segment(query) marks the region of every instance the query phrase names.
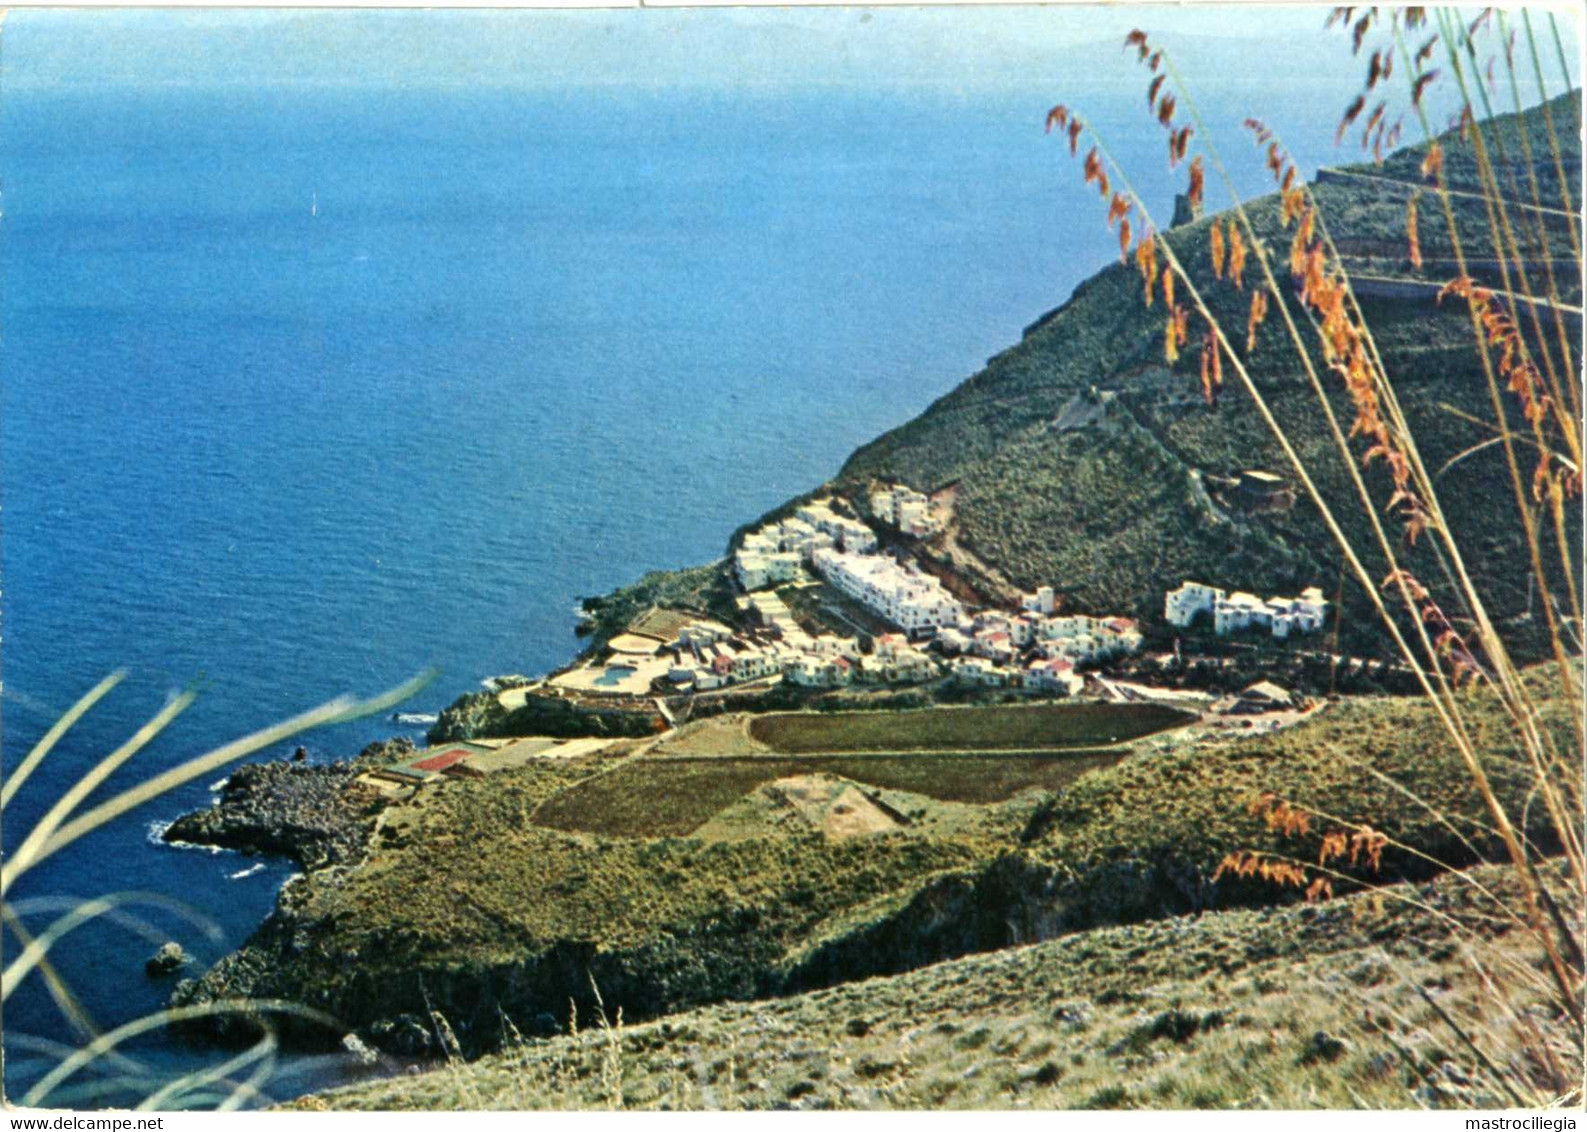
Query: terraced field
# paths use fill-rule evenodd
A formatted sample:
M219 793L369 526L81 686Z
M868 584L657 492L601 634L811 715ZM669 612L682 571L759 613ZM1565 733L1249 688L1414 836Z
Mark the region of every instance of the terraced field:
M1161 704L1050 704L964 708L936 708L898 712L790 713L761 716L750 722L749 733L757 741L786 754L855 752L938 751L1032 751L1104 746L1137 738L1191 721L1190 714Z
M1091 770L1114 765L1120 754L1075 753L1046 756L1006 756L942 755L883 756L635 758L611 772L570 786L547 801L532 817L536 825L615 837L684 836L760 786L784 777L828 773L882 789L902 790L949 802L995 803L1028 788L1059 789Z

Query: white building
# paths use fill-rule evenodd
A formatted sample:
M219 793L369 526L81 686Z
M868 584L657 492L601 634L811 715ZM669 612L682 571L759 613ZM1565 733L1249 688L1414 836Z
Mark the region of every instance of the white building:
M740 650L731 660L731 672L734 679L741 682L758 679L771 675L781 670L780 660L772 653L756 646Z
M1056 632L1042 634L1036 646L1041 656L1049 660L1065 660L1072 664L1097 663L1136 652L1141 648L1143 639L1134 622L1126 618L1100 619L1078 615L1065 620Z
M1250 593L1237 591L1217 600L1214 610L1214 626L1216 634L1223 635L1256 627L1271 629L1271 614L1264 600Z
M929 497L902 484L874 490L869 497L870 511L876 518L913 537L922 538L937 534L943 525L931 515Z
M957 627L939 628L936 636L936 640L939 646L946 655L953 655L967 651L972 648L974 641L973 636L965 633Z
M1075 671L1072 663L1062 658L1037 660L1031 663L1026 670L1026 687L1068 695L1080 694L1084 687L1084 679Z
M802 686L821 687L835 687L852 683L854 663L844 657L823 657L807 654L792 657L784 666L784 678L791 683Z
M1167 593L1165 599L1165 619L1172 627L1187 628L1200 613L1212 614L1218 601L1225 596L1225 590L1188 580L1178 588Z
M1178 628L1188 627L1201 613L1212 613L1214 632L1221 635L1253 629L1264 629L1281 640L1293 634L1317 632L1326 621L1329 604L1318 587L1309 587L1298 597L1273 597L1265 599L1246 592L1227 593L1222 589L1188 581L1165 596L1165 621Z
M735 556L735 573L741 587L747 592L797 580L800 574L801 558L800 553L776 551L765 553L740 549Z
M1008 663L1013 660L1016 650L1008 633L1001 630L986 630L977 634L973 651L978 655L999 663Z
M1306 589L1297 598L1275 597L1267 601L1272 632L1275 637L1284 638L1293 633L1309 633L1318 631L1325 621L1329 604L1318 587L1313 586Z
M1118 652L1127 653L1135 653L1142 647L1143 637L1136 622L1130 618L1116 617L1104 620L1098 629L1104 639L1109 641Z
M1010 670L981 657L961 657L954 663L953 670L954 679L961 683L985 687L1005 687L1009 685L1012 675Z
M830 500L822 499L800 506L797 511L797 518L811 527L832 537L840 549L851 554L866 554L875 551L879 544L874 531L864 522L839 515L831 508Z
M1048 617L1040 626L1039 636L1044 640L1070 640L1083 636L1091 635L1096 629L1096 619L1084 614L1073 614L1064 616Z
M959 622L963 614L962 605L946 591L938 580L912 567L903 566L887 556L854 554L825 549L816 552L812 560L814 568L838 589L888 621L912 634Z
M922 650L906 644L886 651L879 649L871 655L859 658L856 664L856 678L875 683L917 683L936 678L939 674L938 664L931 656Z
M730 637L730 631L724 626L702 621L694 621L683 626L679 631L679 644L684 648L710 645Z
M864 524L838 516L822 504L813 508L801 508L800 515L769 523L745 535L734 557L735 573L741 587L747 592L798 580L801 563L809 561L815 550L837 546L840 533L846 531L851 544L875 549L875 535Z
M812 638L808 637L803 650L815 655L825 657L844 657L852 660L861 654L857 637L843 637L828 633L822 633Z
M1026 611L1050 616L1056 611L1056 594L1053 586L1042 586L1032 593L1021 595L1021 608Z

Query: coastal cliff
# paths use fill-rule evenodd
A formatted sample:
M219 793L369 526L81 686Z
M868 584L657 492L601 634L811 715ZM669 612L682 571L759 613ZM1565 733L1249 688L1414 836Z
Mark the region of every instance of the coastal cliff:
M619 1009L630 1019L889 974L958 955L1191 912L1299 901L1294 888L1216 876L1232 853L1317 854L1265 819L1262 798L1282 798L1417 848L1341 868L1340 888L1367 881L1423 880L1437 868L1471 865L1489 852L1483 803L1425 703L1364 698L1331 705L1284 733L1138 749L1062 788L1001 799L958 823L901 827L841 839L771 821L753 836L609 836L576 820L591 793L641 814L679 805L684 790L734 804L751 789L702 758L700 777L614 796L587 789L613 769L598 760L547 761L478 781L456 781L386 811L362 861L325 834L290 836L310 871L284 888L276 911L239 951L176 993L181 1004L247 995L301 1000L392 1052L436 1052L432 1012L446 1018L467 1054L564 1025L570 1001L582 1027ZM876 478L955 490L954 523L945 535L1019 586L1059 579L1076 609L1157 615L1164 590L1190 577L1266 593L1340 577L1340 564L1310 505L1243 510L1205 485L1255 467L1284 474L1284 460L1247 399L1230 389L1210 404L1195 398L1196 376L1162 360L1160 313L1142 306L1139 280L1129 268L1107 267L981 372L912 421L856 451L832 486L856 494ZM1409 299L1375 298L1368 313L1428 462L1434 466L1486 439L1463 415L1484 412L1467 315ZM1461 500L1458 537L1485 550L1471 565L1501 618L1526 609L1525 576L1501 455L1492 449L1452 464L1440 487ZM1325 494L1349 493L1311 392L1270 319L1256 345L1261 388L1289 423ZM585 605L594 649L654 603L713 611L727 594L717 565L656 575ZM1525 802L1529 775L1492 703L1465 692L1495 793L1531 823L1525 833L1547 848L1547 818ZM1337 177L1315 190L1340 241L1383 237L1404 204L1394 188ZM521 719L478 692L443 712L432 739L556 730L591 725L578 712L538 705ZM262 849L270 840L254 798L335 792L276 771L242 780L229 818L193 819L192 832ZM1346 589L1340 616L1341 649L1381 657L1385 646L1359 595ZM1165 234L1187 264L1206 265L1209 217ZM1242 296L1194 266L1223 315L1243 326ZM1274 198L1249 206L1260 231L1284 239ZM289 1037L330 1041L339 1035L289 1027ZM1385 501L1389 478L1375 467L1369 486ZM1447 138L1448 163L1458 176L1464 150ZM1537 677L1535 695L1546 703L1559 682ZM224 1023L205 1023L207 1037L240 1037ZM551 802L574 820L540 824ZM1518 656L1536 629L1516 622ZM643 713L631 713L635 735L654 727ZM1564 705L1549 701L1550 721L1562 727ZM875 789L854 769L855 790Z

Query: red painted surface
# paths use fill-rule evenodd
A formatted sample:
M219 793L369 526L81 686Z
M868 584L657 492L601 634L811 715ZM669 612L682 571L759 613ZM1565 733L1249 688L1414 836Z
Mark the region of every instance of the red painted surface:
M416 769L434 772L439 772L471 756L473 752L459 748L448 750L438 754L430 756L411 765Z

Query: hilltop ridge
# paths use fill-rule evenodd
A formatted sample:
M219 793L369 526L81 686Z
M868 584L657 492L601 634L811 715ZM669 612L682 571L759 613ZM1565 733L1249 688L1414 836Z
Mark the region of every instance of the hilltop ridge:
M1255 592L1320 583L1332 592L1342 574L1339 557L1310 502L1253 515L1205 488L1252 468L1294 480L1286 460L1240 388L1227 384L1214 406L1202 402L1194 349L1172 366L1164 361L1161 303L1146 307L1134 266L1112 265L1078 286L1065 304L1034 321L1020 341L912 420L857 449L835 479L840 488L856 489L874 479L898 479L926 491L955 482L958 541L1024 587L1053 579L1079 609L1160 613L1162 593L1188 576ZM1310 189L1351 271L1386 285L1363 288L1363 306L1429 466L1437 469L1492 434L1479 421L1493 416L1464 304L1434 302L1438 287L1455 274L1447 230L1429 201L1419 226L1425 265L1415 270L1407 259L1406 202L1422 181L1417 170L1426 146L1412 146L1374 164L1325 173ZM1451 464L1438 483L1445 498L1463 500L1455 515L1457 539L1477 548L1476 577L1501 618L1524 613L1528 600L1512 489L1501 452L1494 447ZM1268 317L1249 361L1253 375L1357 546L1371 542L1363 511L1352 503L1344 468L1326 435L1314 396L1276 317ZM1166 237L1228 325L1244 329L1246 292L1214 279L1207 250L1210 217L1171 230ZM1478 199L1456 198L1457 223L1472 273L1481 279L1493 253ZM1289 247L1274 195L1247 203L1251 218L1271 250ZM1473 182L1471 146L1452 132L1441 137L1447 174L1457 186ZM1532 146L1545 185L1557 180L1542 136ZM1381 507L1389 497L1388 477L1379 467L1367 476ZM1573 131L1562 131L1563 160L1580 165L1580 145ZM1580 99L1575 94L1554 100L1555 117L1579 115ZM1492 128L1517 159L1514 117ZM1555 254L1569 246L1559 217L1548 216ZM1566 302L1579 301L1580 277L1574 269L1562 281ZM1346 577L1344 607L1361 613L1365 602ZM1439 572L1425 555L1411 552L1412 567L1431 578ZM1100 409L1075 427L1082 402ZM1509 175L1524 184L1524 167L1512 159ZM1343 410L1342 388L1329 391Z

